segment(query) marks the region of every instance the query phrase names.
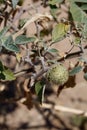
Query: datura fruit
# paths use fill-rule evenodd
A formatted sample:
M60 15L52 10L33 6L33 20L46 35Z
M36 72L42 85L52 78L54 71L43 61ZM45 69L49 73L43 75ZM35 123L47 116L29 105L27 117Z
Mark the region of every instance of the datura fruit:
M67 82L69 77L69 73L67 69L61 64L57 64L55 65L54 65L48 70L46 75L49 82L51 82L58 85L62 85Z

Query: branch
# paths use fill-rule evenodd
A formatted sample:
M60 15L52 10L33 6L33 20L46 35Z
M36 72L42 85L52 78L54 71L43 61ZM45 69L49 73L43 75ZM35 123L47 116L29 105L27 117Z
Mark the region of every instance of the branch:
M79 116L83 116L87 117L87 112L83 111L83 110L71 108L60 105L54 105L54 106L51 104L43 103L43 104L39 106L43 109L48 109L48 110L52 109L53 111L53 109L57 111L70 113L75 114ZM24 98L19 101L22 103L27 100L26 99L26 98ZM37 105L39 104L37 102L33 102Z
M43 71L43 69L39 72L38 73L33 75L34 79L36 79L42 75L46 72L47 72L47 71L49 67L45 67Z
M57 111L64 112L73 113L71 114L81 115L87 117L87 112L86 112L82 110L71 108L59 105L56 105L54 106L50 104L43 103L41 107L45 109L53 109Z

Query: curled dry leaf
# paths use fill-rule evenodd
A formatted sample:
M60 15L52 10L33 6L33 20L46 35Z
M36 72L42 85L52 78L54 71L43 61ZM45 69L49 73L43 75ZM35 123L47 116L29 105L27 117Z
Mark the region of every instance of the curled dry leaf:
M41 21L43 20L41 19L45 20L43 19L48 19L50 22L53 18L52 15L48 14L49 13L43 14L37 13L37 14L30 18L19 31L13 35L13 39L15 39L15 37L16 37L23 33L23 30L30 24L38 20Z
M38 21L36 20L41 20L46 18L47 19L52 20L52 16L49 14L43 14L37 13L35 16L28 20L22 28L23 29L33 22Z

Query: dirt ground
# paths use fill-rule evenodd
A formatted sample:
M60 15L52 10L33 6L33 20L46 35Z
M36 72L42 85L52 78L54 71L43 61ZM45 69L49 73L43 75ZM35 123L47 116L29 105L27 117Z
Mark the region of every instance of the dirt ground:
M62 112L54 110L54 108L50 109L47 109L39 107L37 105L35 106L30 110L24 105L18 102L16 103L0 103L0 130L87 130L87 118L80 115L81 116L77 116L74 114L66 112ZM56 95L56 87L52 88L49 88L47 91L46 89L45 100L48 103L65 106L65 107L77 109L87 112L87 82L83 79L82 72L79 72L76 77L75 86L72 88L68 88L63 90L58 98ZM53 46L62 52L66 52L66 51L69 47L67 39L57 44L56 44ZM34 24L30 24L32 25L29 25L29 29L27 31L27 35L31 36L34 33L35 29ZM48 11L49 11L49 7L45 8L41 6L39 6L38 9L41 12L39 13L44 13ZM76 58L74 58L65 61L65 65L68 66L68 65L71 60L74 64L76 62ZM12 67L13 66L15 66L15 58L12 57L11 59L11 63L7 63ZM33 2L29 0L25 0L23 7L27 7L29 3L30 4ZM7 64L5 58L6 60L6 56L2 56L2 60ZM63 16L67 17L67 15L64 11L61 17ZM38 5L39 3L40 2L35 2L34 5ZM72 51L76 51L78 49L76 48ZM10 64L13 63L14 63L14 65ZM25 17L26 13L23 17ZM66 43L67 41L67 45Z

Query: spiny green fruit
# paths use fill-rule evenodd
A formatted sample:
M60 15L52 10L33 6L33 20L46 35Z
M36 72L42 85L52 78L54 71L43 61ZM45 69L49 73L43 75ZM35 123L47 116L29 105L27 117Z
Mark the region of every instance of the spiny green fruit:
M62 85L67 82L67 81L69 77L69 73L67 69L62 65L60 64L56 64L58 65L53 65L47 72L47 79L51 82L58 85Z

